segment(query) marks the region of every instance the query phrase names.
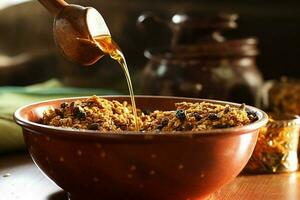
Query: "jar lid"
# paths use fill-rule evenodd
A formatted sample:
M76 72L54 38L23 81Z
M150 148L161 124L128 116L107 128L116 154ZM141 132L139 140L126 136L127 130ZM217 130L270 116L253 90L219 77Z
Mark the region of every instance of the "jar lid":
M168 59L171 58L183 58L206 57L243 57L248 56L250 57L258 55L257 44L257 39L253 38L245 38L243 39L228 40L223 42L203 42L198 44L184 45L177 45L173 47L163 47L148 49L144 52L145 57L149 58L155 57Z
M172 33L172 37L170 46L151 49L146 50L145 55L148 58L156 57L163 58L180 58L203 57L227 57L256 56L258 53L257 46L258 42L256 38L251 37L247 38L233 39L226 39L223 32L237 28L236 20L238 19L238 15L235 13L223 13L215 15L205 16L197 14L176 14L167 22L152 15L144 16L143 19L152 16L153 19L168 26Z

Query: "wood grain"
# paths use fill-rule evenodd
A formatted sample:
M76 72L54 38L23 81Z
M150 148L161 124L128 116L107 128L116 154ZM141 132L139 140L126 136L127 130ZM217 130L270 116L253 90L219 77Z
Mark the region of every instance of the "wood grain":
M28 154L23 153L1 156L0 157L0 200L68 200L67 195L57 186L51 181L43 175L31 160ZM300 172L295 173L268 175L246 175L240 176L217 192L212 195L209 200L268 200L268 199L275 200L295 200L300 199Z

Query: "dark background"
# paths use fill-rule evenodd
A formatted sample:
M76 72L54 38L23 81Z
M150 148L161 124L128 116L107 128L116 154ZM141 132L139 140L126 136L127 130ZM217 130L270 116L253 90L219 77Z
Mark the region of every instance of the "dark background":
M138 30L136 26L136 21L139 15L147 10L167 16L177 13L191 12L199 14L225 12L235 12L239 14L238 29L227 34L233 37L240 37L253 36L258 37L260 54L257 59L257 64L266 79L272 79L287 76L300 78L299 60L300 52L300 1L245 1L189 0L181 1L159 0L117 0L111 1L101 0L69 1L68 2L92 6L98 9L105 18L113 36L123 50L127 58L131 73L135 81L135 85L139 85L140 72L147 61L142 54L145 48L168 43L168 33L156 35L148 35ZM5 9L0 12L0 55L11 59L7 61L0 60L0 85L24 85L45 80L54 77L61 79L66 85L85 87L108 87L122 89L120 83L124 78L121 70L108 58L103 59L92 68L84 68L66 60L56 48L52 38L52 17L37 1L33 1ZM122 82L122 86L126 85Z

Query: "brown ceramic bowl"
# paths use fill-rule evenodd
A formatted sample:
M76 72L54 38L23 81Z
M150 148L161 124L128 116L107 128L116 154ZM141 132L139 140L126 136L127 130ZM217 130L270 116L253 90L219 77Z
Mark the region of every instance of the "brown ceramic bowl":
M204 199L237 176L249 160L256 143L259 128L267 123L267 115L259 109L247 107L258 113L259 120L251 124L242 127L230 128L199 132L188 132L156 134L138 134L131 132L98 134L94 131L82 131L59 128L42 125L37 123L41 116L43 111L50 106L58 106L63 102L70 102L80 98L69 98L36 103L18 109L15 114L15 121L22 126L25 140L29 151L36 165L51 179L59 186L69 193L72 200L94 199L125 200L149 200L195 200ZM184 98L167 97L140 96L136 98L138 108L150 110L158 109L163 110L174 109L174 103L182 101L199 102L204 100ZM129 97L121 96L116 97L104 97L121 101L125 100L129 101ZM224 104L227 102L205 100L209 102ZM234 106L239 104L228 103Z

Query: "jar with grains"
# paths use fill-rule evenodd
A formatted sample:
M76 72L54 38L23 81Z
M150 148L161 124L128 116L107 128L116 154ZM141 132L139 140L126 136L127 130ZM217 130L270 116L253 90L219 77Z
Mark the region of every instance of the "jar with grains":
M285 113L290 113L300 115L300 80L298 79L291 79L286 77L282 77L280 81L269 81L264 84L263 91L264 94L263 103L264 108L271 111Z
M253 153L249 161L244 170L245 172L252 173L269 173L288 172L292 172L298 170L298 162L297 151L298 145L300 124L300 120L299 116L294 115L290 114L275 113L271 113L269 116L269 121L266 126L260 129L258 137L258 140Z
M223 31L233 29L237 26L236 22L237 14L221 14L215 17L203 17L177 14L173 16L171 22L164 21L171 29L173 33L173 38L169 47L164 47L154 48L145 51L145 55L149 60L144 69L142 80L142 90L143 94L210 98L237 102L241 102L253 105L257 105L258 99L258 93L263 81L262 76L256 65L256 57L258 53L257 46L257 40L254 38L232 39L227 39L220 33ZM143 16L144 20L151 17L160 22L163 20L150 16Z

